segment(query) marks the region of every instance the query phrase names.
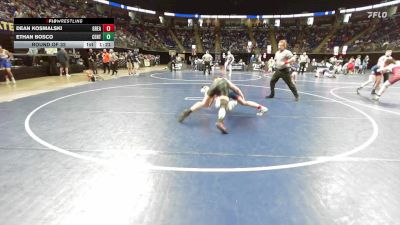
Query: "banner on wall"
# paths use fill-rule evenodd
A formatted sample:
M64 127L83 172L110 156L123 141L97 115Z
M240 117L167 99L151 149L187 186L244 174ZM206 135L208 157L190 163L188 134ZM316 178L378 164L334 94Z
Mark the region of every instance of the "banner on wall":
M335 46L334 49L334 54L335 56L339 55L339 46Z
M343 46L342 49L342 54L345 55L346 55L348 47L349 46Z
M172 56L176 55L176 50L169 50L169 55Z
M11 22L4 21L0 20L0 32L13 32L14 30L14 24Z
M196 49L196 45L192 45L192 56L195 56L197 53Z
M271 45L267 45L267 53L270 54L272 53L272 46Z

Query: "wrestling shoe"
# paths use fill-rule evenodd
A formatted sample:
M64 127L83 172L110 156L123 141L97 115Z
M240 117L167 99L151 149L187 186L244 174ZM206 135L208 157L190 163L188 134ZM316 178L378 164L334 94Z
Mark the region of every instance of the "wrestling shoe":
M268 110L269 109L263 106L262 107L256 115L259 116L261 116L265 114Z
M192 111L189 109L185 109L181 114L178 120L181 124L185 119L186 118L190 115Z
M224 134L228 134L227 130L222 122L218 122L215 124L218 129Z

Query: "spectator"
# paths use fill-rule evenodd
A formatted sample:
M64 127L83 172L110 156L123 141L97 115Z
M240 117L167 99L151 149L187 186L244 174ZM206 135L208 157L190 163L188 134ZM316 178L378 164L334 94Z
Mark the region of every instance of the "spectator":
M97 54L91 49L89 49L88 56L89 69L93 71L93 74L97 74L97 59L98 61Z
M115 52L111 49L110 48L109 55L109 59L111 67L112 72L111 76L114 76L114 72L116 76L118 72L118 56L116 52Z
M61 48L57 53L56 57L60 65L60 76L64 75L63 74L64 71L66 75L68 77L70 77L68 70L69 70L69 56L65 49L63 48Z

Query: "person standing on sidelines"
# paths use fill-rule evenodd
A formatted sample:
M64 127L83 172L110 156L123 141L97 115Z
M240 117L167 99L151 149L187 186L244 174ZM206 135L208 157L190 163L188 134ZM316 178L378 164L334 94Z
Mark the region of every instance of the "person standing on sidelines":
M268 73L272 73L274 71L275 61L272 56L268 61Z
M298 57L296 53L292 53L294 54L293 59L294 57L294 60L291 65L291 75L292 83L295 84L296 84L296 81L298 76L298 72L300 67Z
M93 74L97 74L97 59L98 61L97 54L91 49L89 49L88 56L89 65L89 69L93 71Z
M275 57L276 64L275 65L276 70L271 79L270 84L270 88L271 90L270 95L266 96L266 98L274 98L275 94L275 86L279 79L282 78L285 82L294 95L296 101L298 101L299 97L296 86L293 83L290 75L290 71L291 63L295 61L296 59L293 55L291 51L287 50L287 41L285 40L280 40L278 44L278 47L280 49L276 52Z
M360 74L362 70L362 64L361 55L358 55L355 61L355 72L358 74Z
M174 71L176 72L176 65L177 59L174 53L172 56L171 54L170 65L170 70L171 72Z
M113 49L110 49L109 54L111 68L112 72L111 76L114 76L114 73L117 77L118 75L118 59L119 59L117 54L115 53Z
M225 66L224 64L225 70L225 74L228 70L229 71L228 74L228 78L230 79L232 72L232 66L234 62L235 58L234 57L229 50L226 57Z
M131 75L133 75L133 63L134 59L133 58L133 54L131 50L130 49L126 55L126 59L128 72L129 77Z
M9 85L10 81L14 84L16 84L16 83L15 79L11 70L11 65L10 58L12 58L12 54L8 51L5 48L4 50L0 44L0 68L5 68L7 75L5 75L7 85L8 83Z
M57 53L56 57L60 65L60 76L64 75L63 74L63 71L65 71L66 77L70 77L69 72L69 56L65 49L63 48L61 48Z
M141 61L140 63L139 53L139 49L135 49L133 53L133 68L134 72L133 70L135 76L139 76L140 75L138 71L140 67Z
M300 69L301 75L303 75L306 68L307 63L309 60L309 58L306 52L305 51L302 55L301 54L299 59L300 65Z
M366 55L362 62L362 69L361 73L364 74L365 74L366 69L367 70L369 62L369 57L370 56Z
M106 72L106 68L108 71L108 75L110 72L110 56L106 49L104 49L102 54L103 70L103 74L107 73Z

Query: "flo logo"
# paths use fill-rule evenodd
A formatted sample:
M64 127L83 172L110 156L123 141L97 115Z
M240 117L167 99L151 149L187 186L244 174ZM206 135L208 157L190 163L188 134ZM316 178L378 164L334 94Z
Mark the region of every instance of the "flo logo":
M387 18L388 14L387 12L367 12L368 14L368 18Z

